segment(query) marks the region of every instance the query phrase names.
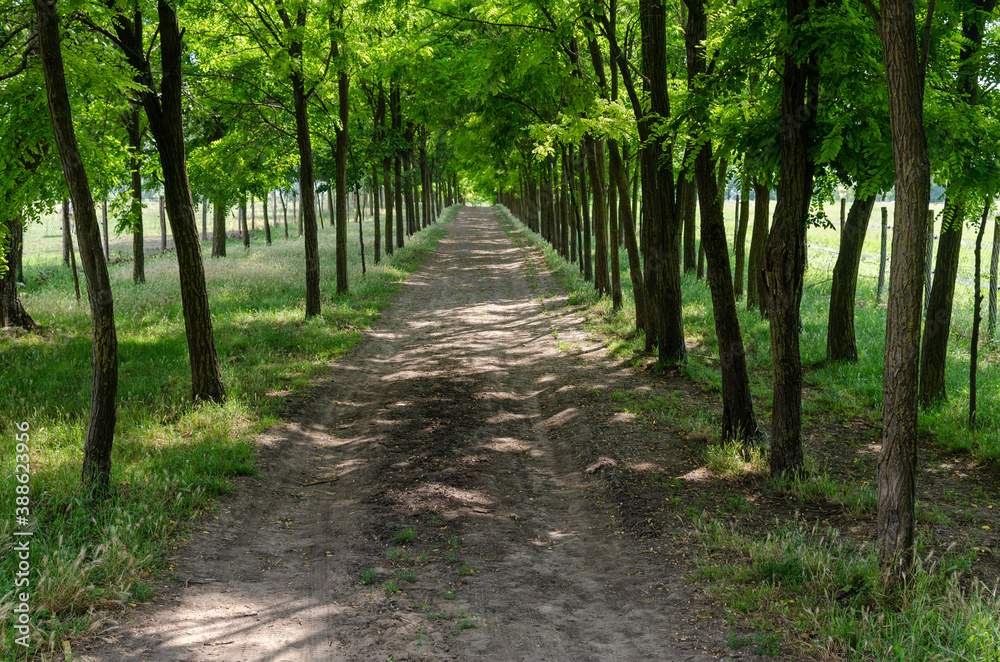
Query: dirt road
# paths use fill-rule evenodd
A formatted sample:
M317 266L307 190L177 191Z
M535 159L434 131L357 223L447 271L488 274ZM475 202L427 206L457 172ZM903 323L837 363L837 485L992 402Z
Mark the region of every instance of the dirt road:
M235 495L222 501L216 518L198 524L188 546L181 548L155 608L132 611L129 622L77 658L89 661L129 661L496 660L728 660L724 623L710 617L709 605L681 575L686 569L681 550L671 550L671 532L642 530L641 518L619 507L611 459L600 454L617 440L652 434L625 414L616 413L600 390L643 388L648 381L614 365L566 307L536 252L511 243L488 208L466 208L358 351L339 363L290 418L262 439L262 474L240 482Z

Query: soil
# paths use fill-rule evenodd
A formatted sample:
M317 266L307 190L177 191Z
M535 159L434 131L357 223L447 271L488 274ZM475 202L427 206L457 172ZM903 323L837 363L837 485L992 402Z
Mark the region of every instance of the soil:
M260 475L239 480L235 494L220 501L217 514L197 524L186 542L177 547L154 604L129 610L121 624L74 651L83 661L516 660L706 660L754 657L726 647L728 628L703 590L685 579L692 553L678 520L657 522L643 496L633 493L622 458L630 448L644 448L658 456L656 470L677 477L700 467L700 454L687 441L618 410L608 392L650 390L650 379L612 361L559 292L538 251L510 242L489 208L464 208L435 252L411 278L362 346L341 362L306 397L290 403L287 420L260 439Z

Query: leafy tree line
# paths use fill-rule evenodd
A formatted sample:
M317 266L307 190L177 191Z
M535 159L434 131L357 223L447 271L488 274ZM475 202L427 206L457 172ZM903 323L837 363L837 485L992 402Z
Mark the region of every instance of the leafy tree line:
M301 195L299 230L305 247L306 317L321 314L316 196L325 191L336 214L338 294L348 291L346 258L348 197L366 187L373 199L386 189L387 239L392 231L390 209L398 219L394 244L386 240L386 254L403 245L405 237L432 223L444 207L461 198L460 184L441 139L410 108L404 81L385 64L362 59L365 22L376 14L337 3L273 3L191 4L181 8L171 2L4 2L0 30L4 67L0 82L4 140L4 203L0 212L4 325L36 326L18 298L24 226L60 200L71 199L93 323L93 390L84 459L83 484L98 497L107 493L115 422L118 359L112 296L94 200L112 198L120 230L133 233L133 280L144 283L143 181L162 187L161 224L168 218L178 265L194 400L221 402L226 398L212 327L197 220L197 197L203 199L202 231L205 235L207 200L214 206L212 257L225 257L225 218L231 205L239 203L244 246L249 246L245 199L264 198L264 228L270 244L266 199L268 192L294 184ZM390 87L391 125L385 126L385 92L373 118L359 89ZM368 175L395 165L395 181ZM320 139L330 151L312 149L313 138ZM375 261L380 262L381 244L376 238ZM400 20L385 14L389 27Z
M822 207L837 188L853 190L851 209L843 208L840 249L831 284L827 360L858 361L854 308L862 246L877 196L895 196L883 397L883 457L879 470L879 539L884 581L889 586L903 578L912 560L918 401L928 405L946 396L944 372L962 227L967 224L984 229L997 190L995 76L987 71L997 59L990 27L997 6L994 2L904 3L743 1L734 5L691 0L678 3L632 2L545 3L515 8L500 3L435 9L482 50L479 85L489 91L472 112L493 163L484 163L474 176L527 225L538 232L618 307L621 301L617 269L618 241L626 245L634 292L636 326L664 365L685 360L679 277L682 270L705 274L712 296L722 378L722 434L753 444L762 436L753 409L736 304L746 290L746 307L757 308L770 322L774 393L769 440L773 476L802 471L802 370L799 340L808 226L829 224ZM931 176L943 188L945 201L933 281L924 298ZM731 180L740 193L733 265L722 213L723 192ZM745 251L751 189L755 200L749 256ZM772 218L769 203L773 189L778 189Z
M460 0L401 2L194 0L180 5L166 0L3 0L0 22L0 100L5 190L0 210L5 272L1 291L4 324L33 325L16 291L23 225L69 193L76 211L81 253L91 301L102 298L100 244L90 234L92 200L110 198L121 229L133 233L133 278L143 283L142 182L160 182L178 260L194 400L222 401L225 396L212 332L195 201L214 205L212 257L224 258L226 210L249 199L264 200L266 242L270 241L266 199L294 182L302 201L295 232L303 237L306 318L323 312L317 241L323 194L337 236L336 292L346 292L349 199L360 212L362 190L374 199L373 259L377 263L469 190L493 197L541 235L618 309L623 303L619 247L625 247L637 329L664 366L686 361L681 273L703 276L710 290L722 376L722 436L757 445L765 435L754 410L738 306L742 300L769 320L773 364L770 457L772 475L797 474L803 467L800 329L808 227L828 224L822 205L840 188L852 190L831 285L827 346L828 361L858 360L854 310L862 246L877 196L895 196L883 395L883 458L879 468L879 540L885 583L898 582L912 561L917 405L943 399L956 271L964 224L977 227L980 249L997 182L995 0L882 0L741 0L737 4L691 0L551 0L522 4ZM925 296L931 177L946 191L934 276ZM733 262L723 214L723 197L731 185L740 191ZM98 314L113 321L110 309L93 309L95 356L113 356L114 332L98 331ZM250 245L245 213L240 213L243 243ZM101 488L108 478L98 472L87 479ZM753 195L753 231L745 250Z

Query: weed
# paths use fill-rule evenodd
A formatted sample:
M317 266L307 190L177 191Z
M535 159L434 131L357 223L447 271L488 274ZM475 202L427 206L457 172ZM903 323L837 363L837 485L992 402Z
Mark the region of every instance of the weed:
M431 553L427 550L422 550L417 556L415 561L417 564L424 565L428 562Z
M374 583L375 577L375 568L370 568L363 571L358 582L363 585L369 585Z
M386 558L390 561L395 563L399 563L407 561L411 558L411 552L410 550L398 547L388 547L384 553Z
M457 634L463 632L464 630L473 628L477 627L477 619L474 617L470 618L464 618L459 621L456 625L454 632Z
M397 582L393 579L390 579L383 582L381 586L387 593L395 593L400 591L400 588Z
M393 535L393 539L399 544L406 544L411 542L416 538L417 532L415 527L411 526L409 527L401 528L397 528Z
M759 446L731 441L721 444L710 444L705 447L704 453L707 467L715 473L722 476L729 477L742 475L750 473L765 473L768 469L766 459Z
M462 576L467 576L471 575L475 573L475 568L466 561L458 570L458 574Z
M460 560L456 551L450 551L445 554L444 559L449 565L456 563Z
M434 612L428 614L428 619L433 621L434 620L442 620L448 618L448 613L444 610L440 610L442 611Z
M441 597L446 600L453 600L457 598L458 594L456 587L448 590L445 594Z
M418 611L422 611L426 612L429 606L425 603L419 603L415 601L411 604L411 609Z
M449 547L452 549L458 549L460 545L457 535L452 534L449 539Z
M396 578L412 583L416 583L416 576L414 570L408 570L400 573L396 575Z

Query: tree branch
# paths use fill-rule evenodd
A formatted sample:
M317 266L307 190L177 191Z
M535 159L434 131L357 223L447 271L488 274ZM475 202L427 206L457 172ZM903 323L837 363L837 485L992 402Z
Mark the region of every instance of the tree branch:
M422 9L462 22L468 22L475 23L497 27L513 27L534 30L550 33L554 30L544 27L524 24L512 23L497 23L469 17L463 17L457 16L435 9L426 6Z

